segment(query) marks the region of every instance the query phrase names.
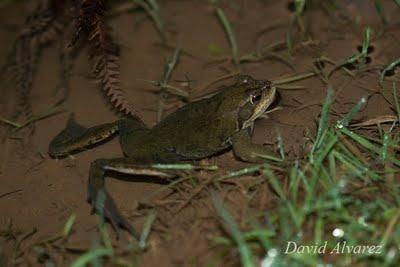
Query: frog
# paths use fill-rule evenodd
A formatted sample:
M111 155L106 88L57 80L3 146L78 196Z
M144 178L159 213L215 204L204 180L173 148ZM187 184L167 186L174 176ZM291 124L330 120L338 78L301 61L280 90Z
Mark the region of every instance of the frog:
M65 128L50 142L48 152L52 158L61 158L82 151L107 141L117 134L124 157L107 159L97 159L91 163L88 181L88 201L92 207L92 211L97 212L96 203L102 197L102 211L105 218L117 232L121 229L128 230L135 238L139 236L125 217L121 215L114 200L105 187L105 178L106 172L111 171L125 174L129 177L138 176L165 178L169 179L176 174L155 168L155 164L173 164L204 159L231 150L236 158L242 161L253 163L265 161L260 155L275 155L272 151L260 144L251 143L254 121L264 116L266 112L275 103L279 95L275 87L269 80L258 80L249 75L242 74L237 76L233 84L225 87L215 93L196 101L190 102L167 116L153 127L149 127L139 118L122 118L113 122L87 128L76 122L73 115L69 119Z

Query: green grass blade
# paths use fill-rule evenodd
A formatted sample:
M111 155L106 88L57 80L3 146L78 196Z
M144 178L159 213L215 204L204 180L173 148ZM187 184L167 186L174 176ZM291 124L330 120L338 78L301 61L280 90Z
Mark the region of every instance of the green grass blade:
M156 213L151 213L146 219L141 236L140 235L139 247L143 249L147 246L147 240L150 234L151 228L156 218Z
M156 1L154 0L147 0L149 4L152 8L154 10L158 12L160 11L160 9Z
M272 84L276 86L279 85L285 84L302 80L318 75L314 72L308 72L306 73L297 75L286 78L284 78L272 80Z
M400 58L397 58L392 62L387 65L383 70L380 75L379 79L379 83L382 87L382 84L386 75L387 72L392 71L399 65L400 65Z
M298 228L300 227L302 219L302 217L297 214L292 204L288 199L284 192L283 192L282 188L279 183L278 180L274 174L270 169L266 168L267 169L263 170L264 176L269 183L275 191L285 204L287 208L292 219L295 223Z
M165 25L164 21L161 16L160 12L160 8L155 0L134 0L137 4L141 6L149 15L152 19L153 22L163 41L165 41L166 38L165 33Z
M328 78L337 70L345 66L345 65L357 63L359 60L363 60L367 57L368 53L368 48L370 44L371 33L371 29L370 27L366 27L363 34L363 39L361 52L357 54L351 56L342 62L337 65L331 70L327 76Z
M254 173L259 171L267 165L263 164L260 164L262 165L257 165L252 167L244 168L237 171L231 172L229 174L219 177L214 180L218 181L222 181L231 178L245 175Z
M240 230L239 227L232 216L226 208L221 198L214 193L212 197L213 204L218 213L223 220L226 228L238 246L242 264L242 266L247 267L251 267L255 266L254 263L251 251L249 247L246 243L244 236Z
M397 115L398 120L398 124L400 124L400 105L399 103L397 91L396 84L397 83L393 82L393 91L394 103Z
M342 128L344 129L341 129L341 132L345 134L351 138L362 146L371 151L379 155L381 151L382 150L363 137L351 131L346 128ZM387 155L387 160L389 160L398 166L400 166L400 160L397 159L391 155Z
M1 117L0 118L0 122L4 123L17 128L21 128L22 125L16 122L14 122L5 118Z
M200 165L198 166L186 163L180 164L163 164L159 163L161 164L155 164L151 165L152 168L159 169L186 170L206 170L213 171L218 170L218 166L214 165Z
M299 187L300 181L300 177L299 162L297 159L291 168L289 176L290 177L289 182L289 189L292 201L296 201L298 196Z
M91 262L95 260L98 260L105 256L109 256L112 255L112 251L109 250L105 248L96 248L98 249L93 249L89 251L82 255L74 261L71 265L71 267L85 267Z
M283 140L281 135L278 129L277 131L277 138L279 151L282 161L285 160L285 152Z
M367 98L366 97L362 97L358 102L350 111L350 112L345 115L345 117L337 122L336 127L339 129L343 128L348 126L350 122L354 117L362 108L367 102Z
M390 139L389 134L386 132L385 132L382 139L382 144L381 151L380 155L382 162L385 162L388 155L388 150Z
M323 161L327 156L333 147L338 141L338 137L336 135L330 134L329 137L324 145L320 150L318 154L314 159L314 162L316 166L315 170L318 170L318 168Z
M368 52L369 44L370 46L371 29L370 27L366 27L364 31L363 41L361 54L365 57L366 55L367 57Z
M167 61L164 67L164 71L163 75L161 79L161 87L165 86L168 82L170 78L171 74L177 63L179 59L180 53L180 48L178 47L177 46L172 55Z
M217 16L221 23L228 38L231 47L233 59L235 64L239 65L238 47L234 31L230 23L223 10L219 7L216 4L217 1L212 1L214 4L215 9Z
M65 238L69 236L72 230L72 228L75 222L76 218L76 214L72 214L68 219L63 229L63 237Z
M332 87L328 86L327 96L322 108L321 116L318 128L317 133L316 139L311 150L310 155L311 156L313 157L314 152L319 148L322 142L326 132L329 126L329 112L333 99L333 92Z
M379 15L381 19L383 24L387 24L387 20L385 15L384 12L384 8L383 8L381 0L374 0L376 10Z
M296 0L295 2L296 16L300 17L303 13L305 7L306 1L307 0Z

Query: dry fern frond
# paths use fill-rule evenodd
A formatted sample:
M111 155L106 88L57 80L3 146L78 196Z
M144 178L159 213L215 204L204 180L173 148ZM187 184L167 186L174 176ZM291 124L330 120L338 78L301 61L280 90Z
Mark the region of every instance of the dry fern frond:
M83 36L88 38L90 45L90 57L92 61L92 71L96 77L100 84L102 89L106 94L112 106L124 114L132 116L140 120L137 112L133 109L120 86L120 72L119 68L118 45L114 43L105 22L106 9L103 0L83 0L81 5L79 17L76 19L75 34L70 44L74 44Z
M18 99L17 108L13 118L18 118L22 113L27 118L32 114L32 108L30 98L30 93L32 85L33 77L33 72L31 64L31 54L29 48L28 40L20 39L16 45L15 58L15 66L16 70L15 75L15 82L17 91Z
M90 44L90 58L92 62L92 70L113 107L127 115L140 119L126 98L120 86L118 47L113 41L110 35L109 30L105 22L106 10L103 0L82 0L78 1L54 0L41 0L36 2L35 8L29 15L25 22L22 30L14 43L12 51L9 55L6 65L2 68L2 74L7 73L6 78L10 77L13 84L12 87L16 88L17 106L12 117L13 121L19 118L29 120L32 116L32 105L30 97L38 62L44 47L57 40L60 45L60 57L61 69L58 87L62 90L60 99L56 99L56 105L62 103L68 95L68 79L70 67L70 50L64 50L66 30L70 22L66 19L72 16L71 11L78 15L75 21L75 33L70 44L74 44L83 37L85 42ZM29 125L31 130L29 134L33 133L33 125Z
M23 28L17 38L15 42L7 64L5 70L10 73L16 86L18 100L17 107L12 117L15 119L22 115L26 120L32 116L32 106L30 96L33 80L34 73L36 72L38 59L43 48L48 44L57 39L65 24L60 21L61 16L57 11L61 2L57 1L57 7L54 1L47 0L39 2L33 12L27 18ZM34 128L30 127L32 133Z
M71 50L65 48L66 39L59 41L59 48L58 55L60 67L59 75L57 84L54 93L55 100L54 105L57 106L63 103L68 97L70 92L69 79L70 74L72 67L71 59L72 55Z

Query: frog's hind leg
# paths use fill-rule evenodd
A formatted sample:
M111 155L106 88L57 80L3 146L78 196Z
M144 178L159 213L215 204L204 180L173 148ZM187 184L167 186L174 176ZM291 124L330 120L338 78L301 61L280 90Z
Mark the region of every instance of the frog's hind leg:
M143 165L135 164L130 158L117 158L113 159L98 159L91 164L88 183L88 200L91 204L94 211L103 213L105 218L109 220L117 234L118 238L118 229L122 228L130 232L137 239L140 237L127 220L121 215L112 198L105 189L105 180L104 176L106 171L113 171L126 174L164 178L166 179L175 177L176 174L166 172L158 170L149 165Z
M118 122L119 132L119 136L121 147L125 155L130 156L130 154L137 143L142 139L141 137L146 135L150 130L143 122L136 119L132 119L130 118L128 119L123 119Z
M84 150L93 145L106 140L110 138L115 135L118 131L118 121L112 123L108 123L96 126L90 128L86 128L77 123L74 118L72 113L64 130L61 131L50 143L48 152L50 156L55 157L63 157L68 155L72 153Z

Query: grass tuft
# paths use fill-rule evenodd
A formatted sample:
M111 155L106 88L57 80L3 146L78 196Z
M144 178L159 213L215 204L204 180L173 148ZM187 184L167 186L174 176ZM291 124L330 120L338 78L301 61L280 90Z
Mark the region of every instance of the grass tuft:
M400 259L400 255L395 252L400 243L398 203L399 184L390 179L383 178L399 171L400 163L391 148L395 143L393 128L382 134L380 142L383 146L378 146L360 134L348 129L348 125L365 104L367 99L363 98L342 118L331 126L329 118L330 108L333 101L333 90L328 86L327 96L322 108L316 137L311 139L312 145L307 157L303 160L296 160L289 164L287 173L281 171L275 172L267 165L245 168L218 180L238 175L244 175L257 171L263 173L262 177L278 198L265 216L264 210L263 215L256 218L256 224L247 218L241 220L241 229L246 229L240 235L254 254L261 260L262 266L322 266L334 262L336 266L347 266L354 263L362 266L371 264L371 257L376 265L395 266ZM380 254L362 253L333 254L333 260L323 256L343 245L354 247L358 245L382 246ZM299 246L327 246L325 254L298 252L285 253L288 247L288 242L294 242ZM231 235L230 239L214 237L212 240L223 246L239 247L238 242ZM382 165L371 164L378 158ZM384 190L380 195L378 190Z
M161 15L160 7L159 6L155 0L134 0L134 2L141 6L149 15L153 21L155 26L161 37L163 42L167 41L166 40L165 25L165 23Z
M246 243L244 236L240 230L234 219L227 209L223 203L222 199L214 193L212 196L212 200L215 208L222 219L224 223L224 226L232 237L235 242L238 246L242 264L242 266L247 267L251 267L255 266L251 251L249 247Z
M146 219L141 236L140 235L139 246L141 249L145 249L147 246L147 241L150 234L151 228L153 224L156 219L156 213L151 213Z
M363 39L362 43L361 50L358 54L353 55L349 57L340 63L335 66L328 74L328 78L337 70L341 68L347 69L345 67L349 65L355 64L359 64L365 62L368 55L368 49L370 45L371 37L371 31L372 31L370 27L366 27L364 30L363 35Z
M387 65L383 70L380 75L379 79L379 83L382 87L383 82L385 77L388 72L394 71L395 68L399 65L400 65L400 58L397 58L392 62Z
M225 13L218 5L219 0L211 0L211 2L214 6L216 14L219 20L222 25L227 36L231 47L233 60L235 64L235 65L239 66L240 62L239 57L239 52L237 43L234 31L232 26Z

